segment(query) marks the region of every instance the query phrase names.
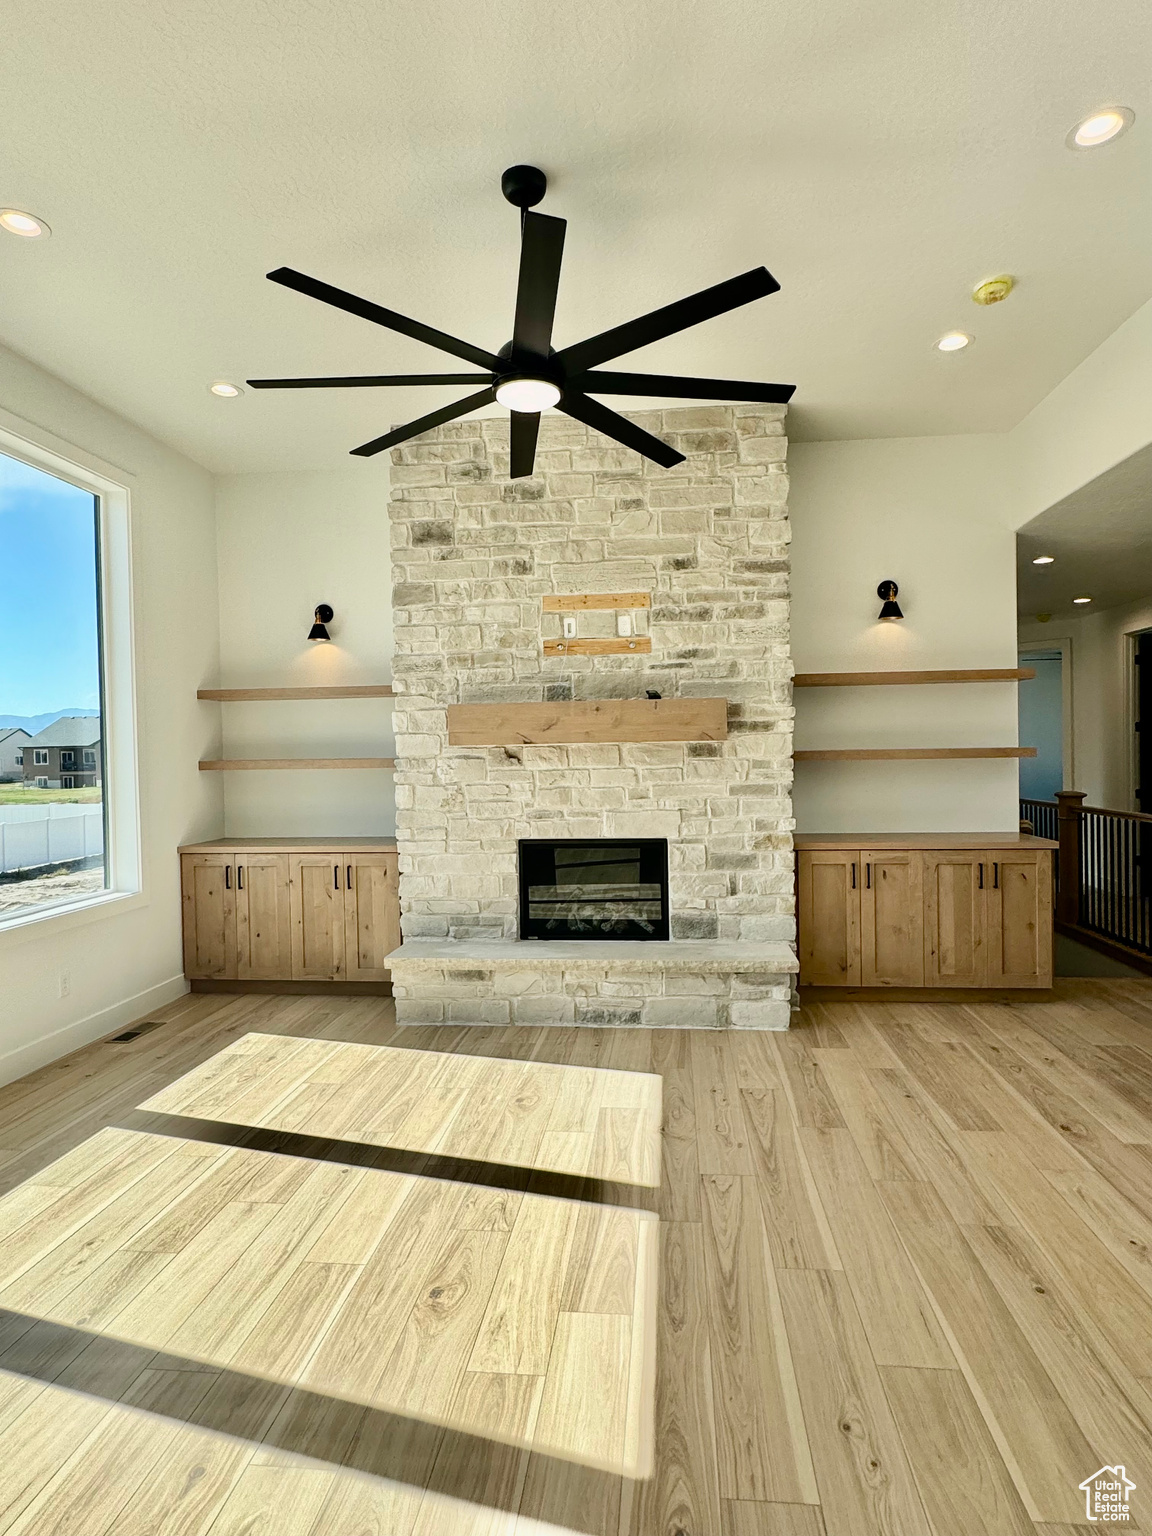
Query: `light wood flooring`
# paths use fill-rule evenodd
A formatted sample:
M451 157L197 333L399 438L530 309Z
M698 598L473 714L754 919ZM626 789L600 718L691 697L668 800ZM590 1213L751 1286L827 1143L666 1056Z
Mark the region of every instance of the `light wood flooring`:
M1060 982L1055 1002L812 1005L788 1034L462 1028L396 1030L387 999L188 997L150 1017L165 1021L127 1044L99 1043L0 1090L0 1475L0 1532L21 1536L472 1536L1021 1536L1066 1536L1089 1523L1078 1484L1104 1464L1123 1464L1136 1485L1128 1529L1152 1532L1152 981Z

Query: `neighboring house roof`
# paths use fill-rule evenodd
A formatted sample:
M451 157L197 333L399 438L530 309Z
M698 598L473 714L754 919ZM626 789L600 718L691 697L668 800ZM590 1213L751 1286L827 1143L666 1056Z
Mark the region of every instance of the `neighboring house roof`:
M31 740L31 736L22 728L6 728L0 730L0 745L6 741L13 745L9 739L17 735L23 737L26 741Z
M31 738L31 745L38 747L64 747L91 746L99 742L101 735L101 721L99 717L63 717L47 727Z

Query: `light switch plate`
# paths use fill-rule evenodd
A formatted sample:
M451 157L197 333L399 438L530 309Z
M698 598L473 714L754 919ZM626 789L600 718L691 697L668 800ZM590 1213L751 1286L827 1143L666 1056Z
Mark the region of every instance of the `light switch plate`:
M619 611L616 616L616 632L618 637L630 637L633 633L633 622L632 615L628 612Z
M573 639L577 637L577 621L575 613L565 614L562 619L562 633L565 639Z

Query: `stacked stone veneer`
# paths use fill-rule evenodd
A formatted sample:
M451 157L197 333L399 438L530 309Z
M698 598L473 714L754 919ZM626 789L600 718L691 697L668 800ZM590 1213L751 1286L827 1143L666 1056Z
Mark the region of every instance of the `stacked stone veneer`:
M671 932L674 939L794 943L787 485L783 406L708 407L632 415L688 455L684 464L665 470L557 413L543 417L534 477L510 481L507 420L472 420L448 425L393 453L391 516L394 581L397 832L403 939L508 940L518 937L517 840L523 837L667 837L669 845ZM450 703L640 697L650 688L670 696L725 696L729 701L729 738L720 743L449 747L445 709ZM587 976L578 997L549 991L494 997L489 975L422 975L396 984L399 1016L409 1022L454 1019L634 1023L641 1003L626 977ZM541 612L548 593L649 591L652 609L634 611L637 633L651 637L651 654L544 658L542 641L560 636L560 614ZM706 1022L733 1023L728 1000L754 983L735 975L727 985L708 974L693 985L718 999ZM786 1023L787 981L760 977L755 994L773 1003L775 1024ZM615 634L612 611L579 614L580 637Z

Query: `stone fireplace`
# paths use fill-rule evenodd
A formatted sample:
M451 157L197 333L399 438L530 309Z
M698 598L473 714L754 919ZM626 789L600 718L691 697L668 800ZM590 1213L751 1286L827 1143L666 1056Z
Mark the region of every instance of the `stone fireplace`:
M794 957L786 444L783 406L708 406L634 415L686 454L686 462L666 471L558 413L544 416L534 477L508 480L508 423L497 419L456 422L394 451L390 507L394 566L396 787L403 944L390 961L400 1022L787 1027ZM585 847L666 845L667 938L534 938L521 934L522 848L548 843ZM727 739L455 746L448 741L448 706L646 698L727 700ZM565 639L564 617L544 603L559 594L620 594L621 609L580 612L579 641L633 636L613 654L585 654ZM651 606L630 607L637 593Z

